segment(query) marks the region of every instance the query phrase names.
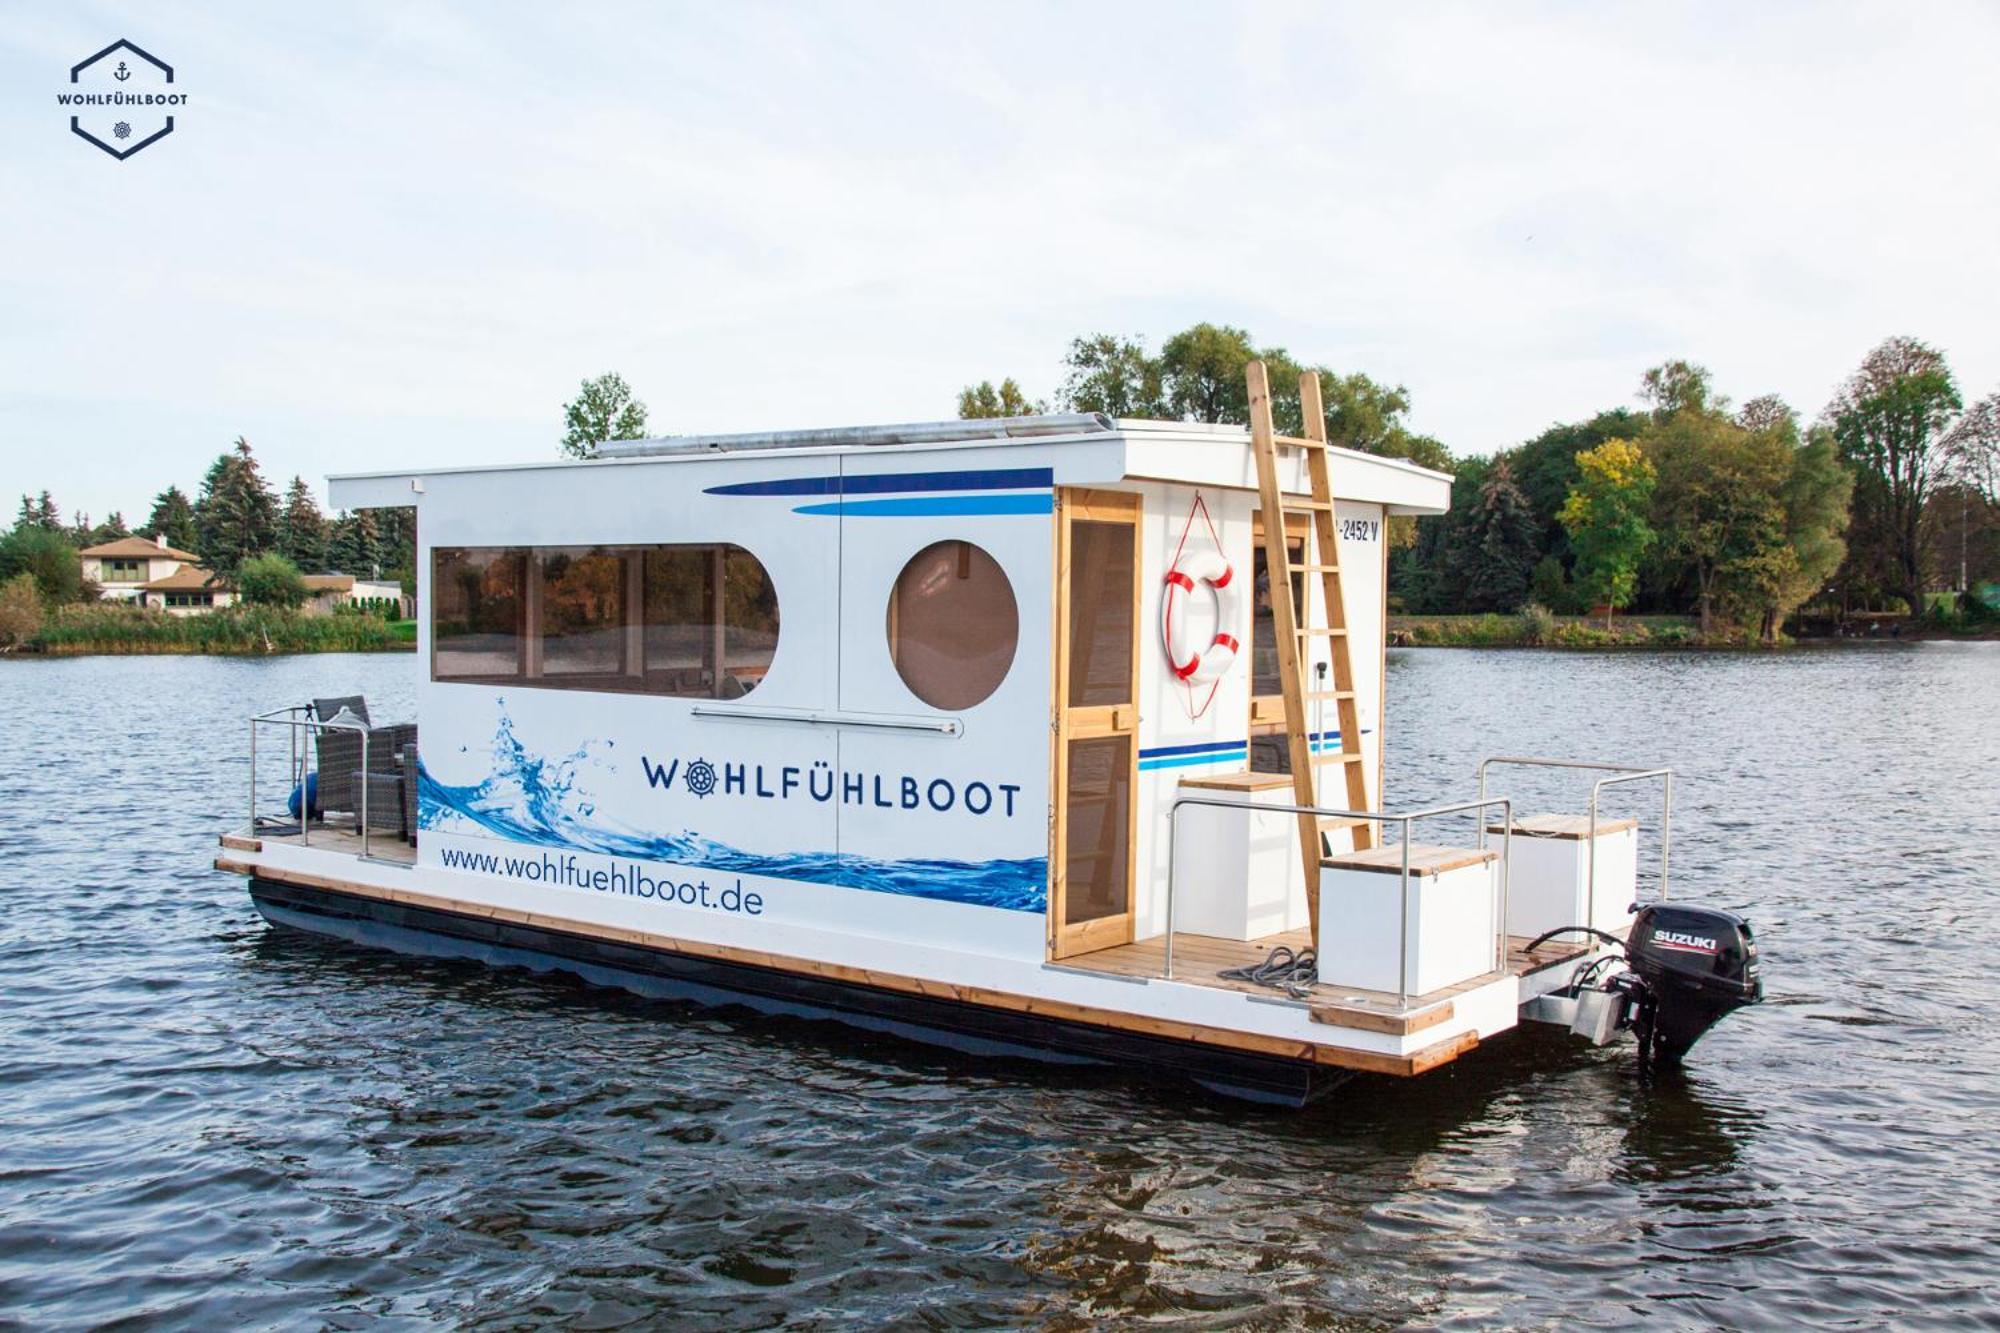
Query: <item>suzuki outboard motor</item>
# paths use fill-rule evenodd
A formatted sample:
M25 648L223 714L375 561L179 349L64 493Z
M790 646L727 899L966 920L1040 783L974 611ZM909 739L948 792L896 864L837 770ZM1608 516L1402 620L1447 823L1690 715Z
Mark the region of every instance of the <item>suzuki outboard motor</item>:
M1677 1065L1697 1039L1726 1014L1762 999L1758 953L1750 925L1742 917L1729 912L1674 903L1657 903L1639 908L1631 926L1626 948L1631 977L1640 984L1631 987L1632 1025L1639 1041L1641 1064Z

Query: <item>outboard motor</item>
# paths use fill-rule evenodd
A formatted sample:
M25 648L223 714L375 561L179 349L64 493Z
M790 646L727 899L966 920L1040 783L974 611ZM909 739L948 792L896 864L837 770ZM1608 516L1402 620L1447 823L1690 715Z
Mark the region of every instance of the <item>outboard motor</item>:
M1757 947L1750 924L1735 913L1675 903L1659 903L1638 908L1626 945L1630 1002L1632 1007L1631 1022L1638 1039L1641 1064L1677 1065L1697 1040L1727 1013L1762 1000Z

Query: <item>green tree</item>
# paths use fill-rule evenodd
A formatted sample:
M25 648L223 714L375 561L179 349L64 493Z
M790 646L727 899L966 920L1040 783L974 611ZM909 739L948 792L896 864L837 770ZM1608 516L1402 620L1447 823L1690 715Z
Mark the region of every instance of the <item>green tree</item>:
M35 578L31 573L19 573L0 584L0 651L10 651L24 645L41 630L43 610Z
M1656 408L1654 420L1642 430L1639 442L1657 477L1650 523L1659 536L1656 560L1666 580L1691 588L1702 634L1713 632L1718 601L1727 600L1733 608L1763 602L1748 589L1769 582L1770 553L1784 542L1780 491L1790 466L1790 451L1785 438L1790 415L1764 404L1759 411L1775 423L1761 431L1748 430L1711 403L1708 371L1682 361L1648 371L1646 396L1679 402L1679 407ZM1651 387L1662 382L1682 385L1675 395L1657 395Z
M1893 589L1905 597L1912 612L1921 613L1926 572L1922 525L1925 509L1937 485L1948 475L1952 456L1946 444L1962 404L1957 384L1943 356L1934 348L1909 337L1894 337L1872 350L1825 410L1824 419L1856 477L1848 584L1860 582Z
M1656 417L1665 418L1684 412L1706 413L1726 411L1727 400L1713 395L1711 373L1705 368L1684 360L1672 360L1650 369L1643 374L1640 398L1650 406Z
M261 474L249 442L240 436L232 450L218 457L205 478L200 498L195 507L196 551L208 569L230 576L243 560L271 549L277 538L277 501Z
M92 528L87 538L81 545L97 545L117 540L132 535L120 511L112 511L105 520Z
M300 476L295 475L288 488L283 508L279 515L276 535L277 551L298 570L318 572L326 566L327 524L309 487Z
M1577 475L1576 455L1616 438L1635 439L1646 424L1646 416L1621 407L1603 412L1585 422L1557 425L1508 452L1515 476L1543 530L1542 548L1561 557L1568 552L1567 535L1557 518Z
M176 549L192 551L198 543L198 532L192 504L176 485L169 485L155 500L145 527L146 531L157 536Z
M282 555L273 552L247 558L237 567L234 582L245 603L294 609L306 600L308 591L298 568Z
M65 531L44 527L38 521L19 524L0 541L0 581L26 574L32 577L44 604L52 606L85 600L96 593L83 579L77 549Z
M415 569L416 509L410 506L397 506L371 510L377 526L376 563L385 571L409 571ZM413 583L405 591L413 593Z
M961 419L987 419L1034 415L1046 410L1046 404L1030 401L1013 378L1003 378L997 389L989 380L961 391L958 401L958 414Z
M43 489L35 499L23 494L16 526L35 526L48 531L60 533L65 530L58 508L53 501L49 491Z
M1607 607L1607 628L1617 607L1628 603L1636 587L1639 564L1656 537L1646 519L1655 482L1653 466L1633 441L1613 440L1576 456L1579 475L1559 516L1575 549L1577 581L1589 597Z
M1462 565L1463 574L1462 593L1467 605L1473 610L1510 611L1519 608L1528 592L1531 574L1538 556L1537 527L1525 497L1514 481L1507 459L1503 455L1493 464L1467 518Z
M328 561L338 571L364 578L374 578L381 566L378 524L373 510L363 509L350 514L344 511L331 522L328 544Z
M1790 613L1813 597L1841 565L1846 551L1844 536L1848 523L1854 475L1843 463L1831 432L1817 427L1792 453L1779 496L1785 541L1762 565L1763 577L1754 583L1761 635L1767 642L1774 641Z
M635 399L627 383L616 372L581 381L579 396L564 406L565 431L560 445L563 455L578 458L592 458L604 441L642 438L646 435L648 410L644 403Z
M1160 361L1147 353L1143 340L1119 338L1108 333L1074 339L1064 361L1068 373L1057 397L1064 410L1074 412L1100 412L1115 418L1160 418L1168 416L1162 380L1163 370Z
M1163 344L1160 359L1162 388L1169 414L1178 419L1203 423L1248 422L1248 406L1244 367L1258 356L1247 333L1241 329L1203 322L1174 335ZM1274 396L1282 402L1290 382L1275 366L1270 370Z

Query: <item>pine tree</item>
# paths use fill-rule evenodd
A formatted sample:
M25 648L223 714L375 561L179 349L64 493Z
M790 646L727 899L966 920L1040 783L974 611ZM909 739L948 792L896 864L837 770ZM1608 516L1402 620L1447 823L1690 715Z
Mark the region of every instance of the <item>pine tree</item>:
M112 511L104 521L98 524L91 530L85 545L92 545L110 542L131 535L120 511Z
M328 553L330 562L341 572L364 578L376 577L380 566L378 525L373 511L364 509L351 514L343 512L333 521Z
M295 475L290 484L278 523L277 538L278 549L299 571L314 572L321 570L327 563L327 523L303 477Z
M195 508L197 536L196 549L206 566L221 574L232 574L243 560L269 550L276 541L277 501L260 474L248 440L239 437L232 452L220 456L205 477L202 495Z
M31 526L58 533L66 533L66 528L61 519L59 510L53 501L49 491L43 489L35 499L22 494L20 508L15 525L17 529Z
M1497 459L1479 493L1479 498L1467 525L1462 593L1467 605L1476 610L1511 611L1520 606L1527 592L1538 555L1539 524L1524 493L1514 481L1509 461L1503 456Z
M191 550L197 545L198 538L193 506L176 485L171 485L156 497L144 530L177 549Z

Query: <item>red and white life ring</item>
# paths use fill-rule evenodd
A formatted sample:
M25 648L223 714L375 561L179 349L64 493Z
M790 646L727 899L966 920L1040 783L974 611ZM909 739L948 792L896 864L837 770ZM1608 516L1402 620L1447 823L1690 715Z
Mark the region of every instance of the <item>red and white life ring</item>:
M1218 550L1189 551L1165 577L1165 594L1162 601L1163 637L1169 668L1177 678L1195 685L1217 680L1227 673L1240 651L1240 641L1228 630L1239 622L1235 613L1236 593L1232 567ZM1182 594L1192 594L1198 583L1208 585L1216 601L1216 632L1211 643L1198 651L1184 651L1177 635L1176 604ZM1185 628L1185 615L1179 617L1179 627Z

